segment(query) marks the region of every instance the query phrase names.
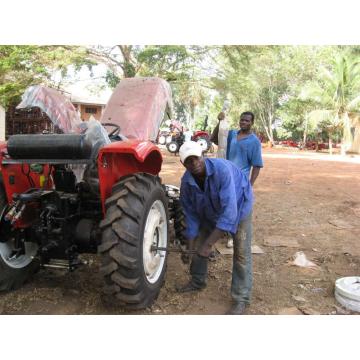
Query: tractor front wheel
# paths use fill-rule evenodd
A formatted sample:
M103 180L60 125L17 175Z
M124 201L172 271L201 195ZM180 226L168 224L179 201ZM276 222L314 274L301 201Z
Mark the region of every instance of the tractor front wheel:
M178 142L174 141L170 141L172 142L166 144L166 146L169 152L172 153L176 153L178 152L180 147Z
M201 147L203 152L207 152L209 149L211 144L209 140L207 138L203 137L199 137L196 141Z
M108 301L117 303L127 308L140 309L149 306L156 300L164 280L167 256L166 251L153 250L154 247L167 247L169 234L167 199L159 178L150 174L140 173L123 178L113 186L112 193L106 202L106 215L101 224L102 234L102 242L98 249L102 257L102 265L100 270L103 274L105 283L104 292Z

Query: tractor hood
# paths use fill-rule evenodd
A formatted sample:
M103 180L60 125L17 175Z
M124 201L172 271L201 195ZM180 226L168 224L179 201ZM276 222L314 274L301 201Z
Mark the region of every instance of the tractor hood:
M76 110L71 101L58 91L54 89L45 86L37 85L35 86L30 86L23 94L21 103L17 107L18 109L34 107L39 107L48 116L52 123L65 133L79 132L80 126L82 122Z
M155 141L157 137L160 126L165 117L171 118L172 104L172 98L170 85L165 80L158 78L126 78L120 81L119 85L115 89L107 104L101 119L101 123L113 123L120 126L120 133L130 139L148 140Z

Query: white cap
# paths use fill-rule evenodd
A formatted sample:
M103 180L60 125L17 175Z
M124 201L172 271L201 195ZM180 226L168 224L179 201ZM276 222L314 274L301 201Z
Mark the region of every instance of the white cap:
M192 156L196 156L201 157L202 155L202 147L197 142L191 141L187 141L180 147L179 152L181 162L184 163L187 157Z

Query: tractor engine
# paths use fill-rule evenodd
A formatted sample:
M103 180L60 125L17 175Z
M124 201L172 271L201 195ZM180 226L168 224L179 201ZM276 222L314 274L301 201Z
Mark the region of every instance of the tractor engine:
M34 142L35 135L29 136L13 136L9 141L8 150L11 157L10 164L21 164L22 174L26 176L32 186L22 193L12 193L12 200L4 211L2 217L3 228L12 228L18 239L16 250L21 254L25 246L25 241L37 244L40 261L43 266L48 267L65 268L72 270L79 264L78 253L96 253L101 237L98 225L102 218L101 204L99 194L94 193L92 183L97 179L77 182L76 176L69 162L74 162L79 165L83 173L87 166L95 166L88 158L91 150L79 135L40 135ZM47 175L42 187L34 186L34 179L36 175L43 176ZM62 155L67 157L66 161L59 156L59 143L63 148ZM15 175L12 180L15 184L17 180ZM45 186L50 182L52 186ZM10 256L17 256L16 252ZM53 146L56 141L58 146Z

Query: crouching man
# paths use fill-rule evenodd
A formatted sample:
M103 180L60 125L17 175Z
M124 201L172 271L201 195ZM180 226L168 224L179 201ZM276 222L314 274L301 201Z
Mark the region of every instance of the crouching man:
M227 314L241 315L250 302L252 283L252 264L251 251L252 229L252 213L253 197L251 184L248 179L237 166L228 160L222 159L203 158L201 146L192 140L183 144L179 150L180 160L186 169L181 181L180 200L185 214L186 226L185 235L188 241L188 249L197 249L197 254L192 257L190 268L191 279L189 283L176 289L180 292L198 291L206 287L208 260L213 245L223 236L224 232L232 233L234 245L231 292L233 304Z

